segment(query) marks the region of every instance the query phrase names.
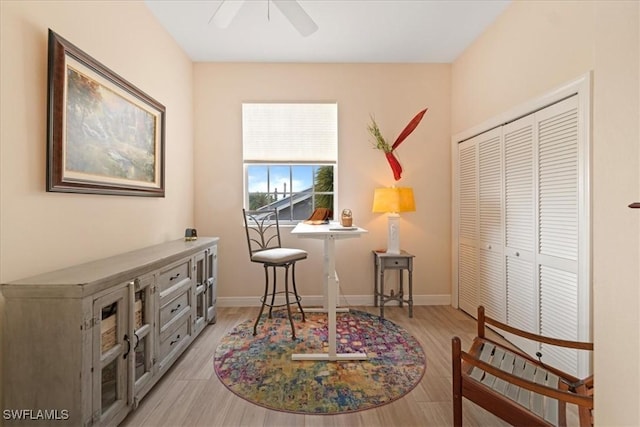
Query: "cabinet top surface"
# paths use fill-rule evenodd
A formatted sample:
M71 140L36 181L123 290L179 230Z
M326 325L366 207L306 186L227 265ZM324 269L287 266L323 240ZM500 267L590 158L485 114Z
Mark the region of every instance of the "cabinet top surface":
M407 252L408 251L403 250L402 249L400 253L389 253L385 251L387 250L375 250L371 251L378 257L385 258L412 258L416 256L412 254Z
M215 237L200 237L196 241L187 241L180 239L120 254L42 274L18 280L1 285L3 294L12 293L11 291L33 287L45 287L50 288L57 287L66 288L73 287L78 288L79 294L86 294L81 288L98 285L104 282L111 282L121 280L132 280L135 276L144 274L165 264L193 254L205 249L217 243L219 239Z

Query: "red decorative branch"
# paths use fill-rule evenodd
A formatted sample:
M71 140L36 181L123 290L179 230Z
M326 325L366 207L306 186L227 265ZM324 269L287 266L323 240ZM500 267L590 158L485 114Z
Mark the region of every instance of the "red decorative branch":
M393 153L393 152L415 129L418 125L427 111L427 107L425 109L419 112L409 123L400 134L392 146L390 146L382 135L376 123L372 116L372 124L368 126L368 130L376 140L375 144L375 148L383 151L394 175L394 179L397 181L401 179L402 168L399 162Z
M400 134L392 146L392 149L394 149L398 146L413 132L420 122L425 114L429 108L425 108L425 109L421 111L414 117Z
M394 179L397 181L401 179L402 168L400 164L392 152L386 152L385 155L394 175Z

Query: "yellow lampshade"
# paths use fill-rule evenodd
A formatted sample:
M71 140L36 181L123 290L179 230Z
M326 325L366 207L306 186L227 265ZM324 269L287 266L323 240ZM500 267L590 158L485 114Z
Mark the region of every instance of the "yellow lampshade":
M416 210L412 188L408 187L393 187L389 188L379 188L375 189L372 213L388 213L411 212Z

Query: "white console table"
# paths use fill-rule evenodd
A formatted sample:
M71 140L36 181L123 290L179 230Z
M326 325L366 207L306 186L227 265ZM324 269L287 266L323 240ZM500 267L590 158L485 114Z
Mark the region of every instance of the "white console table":
M324 241L324 265L323 272L324 304L323 311L327 311L328 323L328 353L292 354L292 360L323 360L327 361L348 360L367 360L367 355L363 353L337 353L336 332L336 319L338 287L337 275L335 268L335 240L357 238L368 231L359 227L342 227L337 223L333 223L318 225L310 225L301 222L297 224L291 233L301 238L320 239Z

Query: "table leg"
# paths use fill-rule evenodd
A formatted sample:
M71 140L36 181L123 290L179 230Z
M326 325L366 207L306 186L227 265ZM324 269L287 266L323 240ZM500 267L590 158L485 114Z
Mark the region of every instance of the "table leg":
M367 359L367 355L363 353L337 353L336 312L337 292L337 277L335 273L335 239L329 235L324 241L324 249L325 253L324 264L324 273L323 284L325 288L325 302L327 311L328 325L328 353L296 354L292 354L292 360L325 360L329 361L346 360L363 360Z
M335 279L335 240L331 238L326 239L324 244L327 257L325 261L326 265L325 288L327 289L328 311L328 350L329 358L335 358L336 354L336 309L337 283Z
M328 312L329 302L329 297L328 293L329 285L326 284L330 282L328 278L330 274L330 267L328 266L330 262L325 254L323 265L323 287L323 306L319 308L315 307L305 308L305 312L312 313L324 312L324 313ZM336 312L348 312L350 308L346 307L340 307L339 294L339 279L337 271L334 270L333 274L335 278L334 288L336 289L335 298L335 302Z

